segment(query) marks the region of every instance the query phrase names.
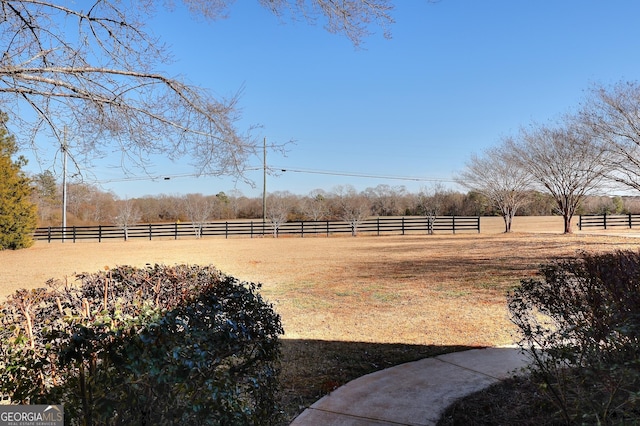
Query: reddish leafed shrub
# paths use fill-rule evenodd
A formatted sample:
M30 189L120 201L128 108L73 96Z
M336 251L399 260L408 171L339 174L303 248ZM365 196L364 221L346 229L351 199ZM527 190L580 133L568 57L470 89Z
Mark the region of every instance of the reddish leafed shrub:
M632 423L640 420L640 296L640 253L625 251L599 254L582 253L578 258L558 261L542 266L540 270L541 278L524 280L509 296L509 308L513 321L520 329L522 336L521 346L534 357L534 372L545 384L544 391L556 405L562 418L568 423L606 424L615 423Z

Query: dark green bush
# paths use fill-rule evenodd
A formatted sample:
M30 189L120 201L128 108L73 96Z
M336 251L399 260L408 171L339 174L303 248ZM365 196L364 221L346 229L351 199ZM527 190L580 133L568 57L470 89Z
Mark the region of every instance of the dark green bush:
M546 385L542 388L558 408L558 415L568 424L611 424L634 423L640 421L640 290L640 253L619 250L613 253L597 254L582 253L578 258L558 261L540 267L541 279L526 279L509 296L509 308L513 321L519 328L522 334L521 346L534 357L533 373Z
M242 283L212 268L182 265L174 267L157 265L141 269L126 266L95 274L78 276L79 283L75 286L52 282L49 289L17 292L1 306L0 391L18 403L64 403L66 418L74 424L268 424L277 421L276 391L279 348L278 336L283 333L279 317L257 292L259 284Z

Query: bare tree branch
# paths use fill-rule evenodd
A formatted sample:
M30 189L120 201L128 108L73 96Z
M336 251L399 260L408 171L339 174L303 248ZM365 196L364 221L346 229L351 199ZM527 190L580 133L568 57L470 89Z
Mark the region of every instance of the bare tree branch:
M532 188L532 178L527 168L520 167L518 163L514 161L512 155L504 145L499 147L488 150L480 157L473 155L467 163L466 168L456 179L459 184L469 189L477 192L488 198L501 213L505 224L505 232L510 232L513 219L519 208L529 200L529 192Z
M593 89L590 97L580 112L578 119L581 125L590 132L592 137L609 153L608 159L610 167L607 176L610 180L640 191L640 84L636 82L620 82L608 88L600 86Z
M325 22L325 28L328 32L346 36L356 47L360 46L363 39L371 34L369 28L373 22L383 29L383 35L387 38L391 37L389 26L395 22L392 16L393 5L391 0L259 0L261 4L277 15L282 17L288 13L292 16L302 16L311 24L322 18Z
M7 46L0 60L0 107L11 112L20 132L35 146L35 139L43 130L61 140L61 130L65 125L80 144L78 155L100 155L116 146L122 156L142 166L150 154L163 154L172 159L188 156L200 172L241 176L248 157L254 153L256 144L249 134L241 134L236 127L240 92L227 99L217 99L208 92L151 70L159 68L168 58L161 44L144 30L143 20L152 12L152 2L137 2L129 3L94 0L86 11L47 1L30 0L14 1L2 0L1 7L0 45ZM33 113L25 113L25 107L31 108Z
M572 233L571 220L577 208L585 196L600 188L604 175L608 172L609 163L606 158L607 153L585 133L572 125L559 127L537 126L529 130L522 130L517 139L510 139L505 142L505 147L512 156L512 161L520 167L527 171L541 188L551 194L555 201L559 212L564 217L564 233Z
M242 132L236 127L240 114L238 103L242 90L226 98L214 96L211 92L158 72L171 60L168 51L156 36L147 31L145 23L155 12L156 2L150 0L124 1L112 0L94 0L80 2L45 0L0 0L0 75L0 109L7 111L19 137L37 148L36 136L46 134L61 141L64 126L79 144L76 155L88 158L119 151L123 159L144 167L150 154L161 154L173 159L188 157L200 173L243 176L248 159L258 152L256 140L251 136L252 127ZM291 17L302 16L310 20L323 19L329 31L345 35L357 46L369 32L368 27L374 23L386 29L391 22L391 0L259 0L261 4L279 16L290 13ZM181 0L193 14L206 19L223 19L232 0Z

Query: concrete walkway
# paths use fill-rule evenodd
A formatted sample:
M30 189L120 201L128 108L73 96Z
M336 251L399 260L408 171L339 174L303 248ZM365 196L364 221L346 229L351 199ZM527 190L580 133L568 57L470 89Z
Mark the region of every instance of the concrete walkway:
M528 358L518 348L489 348L452 353L404 364L369 374L348 383L319 400L297 417L290 426L346 426L389 425L424 426L435 425L446 408L457 399L518 373L528 364Z

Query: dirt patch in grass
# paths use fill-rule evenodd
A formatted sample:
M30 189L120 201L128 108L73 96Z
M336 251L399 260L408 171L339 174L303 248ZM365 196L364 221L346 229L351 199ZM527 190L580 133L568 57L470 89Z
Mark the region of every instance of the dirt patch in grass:
M561 235L561 218L542 218L537 222L516 221L513 229L537 231L500 234L500 218L493 218L493 228L484 223L482 233L369 237L255 238L110 242L49 243L39 242L28 250L0 252L0 296L4 297L19 288L42 286L48 278L71 278L75 272L92 272L117 265L143 266L147 263L212 265L240 279L263 283L262 292L282 317L284 327L282 375L283 407L287 421L324 394L343 383L367 373L401 363L465 348L503 345L515 342L515 330L508 318L505 295L521 279L535 274L539 265L553 258L575 255L577 250L600 251L637 248L638 239L609 235Z

